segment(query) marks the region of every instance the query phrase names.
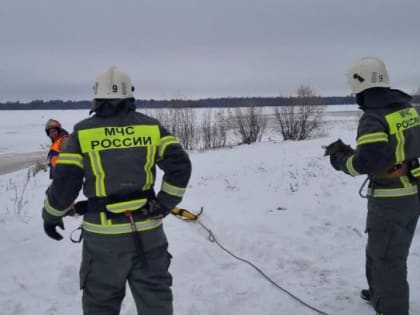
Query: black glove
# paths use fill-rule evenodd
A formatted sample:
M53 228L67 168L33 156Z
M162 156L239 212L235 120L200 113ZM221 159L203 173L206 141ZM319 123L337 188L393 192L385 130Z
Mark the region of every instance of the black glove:
M340 152L336 152L338 153L331 154L330 157L330 163L333 167L335 170L340 171L343 169L343 166L347 157L348 156Z
M63 220L62 219L58 219L60 220L53 222L45 220L44 221L44 230L47 235L51 238L58 241L64 238L63 237L63 236L56 231L56 227L60 227L63 231L65 229L64 226Z
M168 215L171 211L171 209L167 208L167 207L160 203L156 200L150 200L146 206L146 208L145 209L148 217L162 217L162 218Z
M341 139L339 139L335 141L326 146L323 146L324 150L325 148L324 155L327 156L332 155L337 153L341 153L346 155L350 155L355 153L355 151L351 146L344 143L343 143Z

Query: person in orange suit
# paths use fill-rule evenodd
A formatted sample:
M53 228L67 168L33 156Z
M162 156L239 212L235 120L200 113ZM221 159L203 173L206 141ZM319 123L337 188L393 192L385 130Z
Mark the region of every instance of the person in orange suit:
M56 165L60 152L65 145L69 135L67 131L63 129L61 123L57 120L53 119L49 119L45 125L45 131L47 135L51 140L51 145L47 156L48 164L50 171L50 179L54 178L53 177L55 165Z

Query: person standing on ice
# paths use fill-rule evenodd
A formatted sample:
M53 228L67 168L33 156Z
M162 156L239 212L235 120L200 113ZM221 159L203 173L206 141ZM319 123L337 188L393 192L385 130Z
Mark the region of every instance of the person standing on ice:
M84 239L80 278L80 286L83 291L83 315L119 315L127 281L134 298L138 313L142 315L173 315L172 290L172 277L168 270L171 258L166 237L162 225L162 220L182 199L191 174L191 164L188 155L177 139L161 126L160 122L136 111L132 84L128 75L112 67L96 79L92 111L94 116L77 123L64 151L60 153L53 182L48 189L43 210L44 228L47 235L56 240L63 239L55 227L64 228L62 218L66 214L82 188L88 199L87 207L82 226ZM162 184L156 196L154 190L156 164L163 172Z
M369 179L367 195L368 207L366 230L368 237L366 249L366 273L368 288L361 291L361 297L371 303L377 314L390 315L409 315L409 286L407 280L407 259L420 212L418 189L420 170L418 159L420 155L420 121L418 112L410 103L411 97L402 91L390 88L388 73L383 62L376 57L366 57L358 60L350 67L346 74L347 80L360 108L363 112L359 122L357 134L357 149L352 153L345 153L338 151L330 155L330 161L333 167L352 176L367 174Z
M47 135L51 140L51 145L47 157L48 166L50 169L49 177L52 179L54 171L58 158L60 152L65 145L67 141L68 137L68 132L64 129L62 127L61 123L57 120L53 119L49 119L45 125L45 131Z

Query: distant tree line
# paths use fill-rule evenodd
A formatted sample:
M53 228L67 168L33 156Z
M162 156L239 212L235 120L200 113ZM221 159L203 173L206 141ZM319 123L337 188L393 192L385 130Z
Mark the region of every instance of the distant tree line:
M300 105L301 98L295 97L227 97L225 98L211 98L195 100L182 99L162 100L156 100L152 99L148 100L136 100L136 104L137 108L169 108L180 107L203 108L230 108L234 107L265 106L281 106ZM0 110L28 109L32 110L41 109L89 109L92 105L91 101L74 101L52 100L49 101L37 100L25 103L17 102L10 102L0 103ZM342 97L317 97L311 100L313 105L352 104L356 103L354 97L349 96Z
M156 100L152 99L148 100L136 100L136 104L137 108L173 108L180 107L203 108L226 108L243 107L258 106L256 107L267 106L271 107L300 105L302 98L295 96L289 97L239 97L211 98L195 100L182 99L160 100ZM0 110L28 109L33 110L40 109L89 109L92 105L91 101L74 101L52 100L49 101L37 100L25 103L18 102L8 102L0 103ZM331 105L356 104L354 96L332 96L326 97L316 96L311 99L311 105ZM413 103L420 104L420 88L413 97Z

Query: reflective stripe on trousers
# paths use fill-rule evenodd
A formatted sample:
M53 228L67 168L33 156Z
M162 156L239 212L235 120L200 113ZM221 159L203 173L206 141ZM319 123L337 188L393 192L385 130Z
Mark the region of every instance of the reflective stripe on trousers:
M368 188L368 196L375 197L400 197L413 195L418 194L418 187L413 185L413 186L409 187L397 188L390 188L386 189L380 188Z

